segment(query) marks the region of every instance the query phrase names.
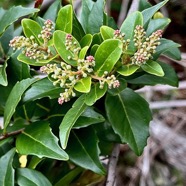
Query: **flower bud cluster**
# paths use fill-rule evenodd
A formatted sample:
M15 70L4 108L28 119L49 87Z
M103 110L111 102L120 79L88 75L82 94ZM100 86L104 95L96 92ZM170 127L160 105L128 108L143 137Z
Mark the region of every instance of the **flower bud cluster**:
M125 35L123 32L122 34L120 30L115 30L114 33L114 37L112 38L117 39L118 39L122 41L123 43L123 51L126 51L130 42L130 39L125 40L125 38L124 40Z
M65 89L66 90L62 93L60 93L60 97L58 100L59 104L61 104L70 100L70 97L75 97L76 95L73 90L74 85L77 83L79 77L78 76L81 72L72 71L72 69L71 65L69 65L63 62L62 61L60 65L54 64L47 64L46 66L42 66L40 69L41 72L45 73L50 74L50 76L53 80L53 85L56 86L57 84L61 87Z
M101 78L99 78L99 84L100 84L99 88L102 89L103 89L103 88L106 82L106 84L108 84L109 89L114 88L118 88L120 86L120 82L116 79L115 75L113 75L113 74L109 76L107 71L106 70Z
M72 51L70 52L74 55L72 56L68 56L69 61L70 59L77 60L78 58L79 50L80 52L81 48L77 46L77 42L72 40L74 39L73 38L71 34L68 34L67 33L65 42L66 50Z
M158 31L151 33L153 34L148 37L146 37L146 33L141 25L137 25L135 30L134 33L135 33L134 38L135 46L137 47L137 51L131 59L132 60L132 64L139 65L145 64L147 60L151 59L153 54L156 52L156 49L159 44L160 44L159 40L161 39L162 35L162 30L156 30Z
M79 76L85 77L89 76L87 75L93 72L93 68L95 65L95 60L93 56L87 56L85 60L83 59L78 59L77 64L77 70L81 72L81 75Z
M41 34L38 35L38 38L42 38L44 42L44 46L47 46L48 41L51 39L52 33L53 28L54 30L53 24L51 20L47 20L44 22L44 26L42 28Z
M45 25L41 32L42 33L38 35L38 38L42 38L44 42L44 44L40 44L34 36L30 36L29 38L22 36L17 36L12 39L9 44L13 49L14 50L18 49L18 50L22 49L22 53L27 57L30 59L33 59L37 61L45 59L43 60L45 60L49 58L52 54L50 50L47 45L52 35L52 28L53 30L52 22L49 20L48 20L44 23Z

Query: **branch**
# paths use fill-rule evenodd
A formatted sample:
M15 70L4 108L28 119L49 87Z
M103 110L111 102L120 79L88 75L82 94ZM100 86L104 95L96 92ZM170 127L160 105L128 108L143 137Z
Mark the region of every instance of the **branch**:
M8 133L1 135L0 136L0 140L1 140L5 139L11 136L13 136L19 134L23 132L24 128L22 129Z
M116 182L116 168L119 154L120 150L120 146L119 144L115 144L111 155L109 160L108 169L108 174L106 184L106 186L114 186Z

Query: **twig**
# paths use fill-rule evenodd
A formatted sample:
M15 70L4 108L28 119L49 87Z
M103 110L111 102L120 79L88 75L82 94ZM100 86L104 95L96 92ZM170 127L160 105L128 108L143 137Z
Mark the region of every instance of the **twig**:
M115 144L111 155L109 160L108 169L108 174L106 184L106 186L114 186L116 182L116 168L119 154L120 150L120 146L119 144Z
M11 136L13 136L19 134L23 132L24 128L22 129L8 133L4 134L0 136L0 140L6 139L7 138Z

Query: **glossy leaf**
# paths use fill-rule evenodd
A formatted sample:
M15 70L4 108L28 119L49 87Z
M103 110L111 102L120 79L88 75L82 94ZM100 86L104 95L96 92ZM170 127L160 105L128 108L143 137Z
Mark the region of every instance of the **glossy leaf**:
M78 62L74 59L73 58L75 57L73 51L67 50L65 44L67 33L58 30L54 32L54 45L57 51L63 60L68 63L72 65L76 65L77 63ZM77 48L79 47L81 48L79 43L72 35L72 43L76 42L76 46ZM71 57L70 59L68 58Z
M25 63L29 65L36 66L42 66L48 63L57 57L57 55L54 55L54 56L50 58L45 60L43 58L42 60L40 59L39 61L33 60L35 59L30 59L30 58L21 53L18 57L17 59L20 61Z
M176 73L175 72L174 68L173 68L169 65L162 62L158 62L161 66L165 74L163 77L159 77L154 75L143 73L135 74L135 76L132 75L129 80L128 78L127 81L127 82L132 84L147 85L165 84L176 87L178 86L178 78Z
M3 65L0 65L0 85L7 86L8 84L6 70L7 65L7 61L5 61Z
M79 59L85 59L87 52L89 48L89 46L86 46L82 48L79 53Z
M87 106L86 105L84 99L85 101L85 95L82 95L75 101L71 109L67 112L60 125L60 141L63 149L65 149L67 145L68 140L70 133L71 130L77 120L85 110Z
M58 98L60 93L61 93L62 89L61 87L57 87L53 85L51 81L48 80L48 78L43 78L32 84L30 88L27 90L23 96L22 101L25 102L33 101L37 99L40 99L45 97L49 97L50 99L57 98Z
M149 21L156 12L170 0L165 0L157 4L142 11L143 19L144 20L143 25L146 26L147 26L147 25Z
M45 13L43 17L43 19L47 20L48 19L49 19L54 22L56 21L57 14L61 7L61 0L55 0Z
M10 40L12 40L14 36L14 26L12 25L10 25L2 35L0 38L0 46L1 50L0 54L1 52L5 55L8 55L9 49L10 51L10 45L9 47Z
M92 46L91 49L90 53L93 57L94 56L99 46L100 45L96 44Z
M83 78L80 80L75 84L74 89L79 92L86 93L88 93L90 91L91 85L91 77L85 77L87 78Z
M79 128L86 127L93 124L104 122L105 120L103 116L95 111L94 111L92 107L88 107L77 120L74 126L72 127L77 129Z
M130 50L135 51L134 43L133 40L134 34L134 30L137 25L143 25L143 17L141 13L142 12L135 11L137 12L134 12L128 16L127 17L122 24L120 29L122 33L126 34L125 35L125 39L130 39L130 44L128 48Z
M86 46L89 46L89 48L92 42L93 36L91 34L87 34L81 39L80 44L82 48Z
M104 6L104 2L105 1L101 0L95 2L87 1L88 0L84 0L82 1L82 5L81 22L83 27L86 33L94 34L99 32L100 28L103 24L104 14L103 15Z
M65 151L64 151L59 147L58 142L58 138L51 132L51 128L49 127L49 123L45 121L40 121L31 124L28 126L26 128L22 133L23 134L19 135L16 141L16 148L19 153L23 155L35 155L39 157L39 158L46 157L58 160L68 160L68 156Z
M7 61L8 67L7 69L8 71L11 75L11 77L9 77L9 81L11 81L11 83L17 83L17 81L20 81L24 79L31 78L30 70L30 66L27 65L27 64L19 62L17 58L19 54L19 50L18 52L16 52L10 56L10 57Z
M175 47L168 49L167 51L162 54L176 60L181 60L181 53L179 49Z
M102 26L100 29L100 31L101 35L104 40L108 39L112 39L114 36L114 29L113 29L110 27L106 26Z
M6 30L8 26L12 24L16 21L21 17L34 13L39 11L39 9L31 8L27 8L20 6L15 6L9 9L9 10L5 12L1 19L0 24L0 37L2 33Z
M11 119L11 118L13 115L18 104L21 99L21 97L28 87L32 85L33 83L37 81L37 79L27 79L23 80L17 83L13 88L8 98L5 106L4 115L4 130L6 130L6 128L8 125Z
M96 83L96 85L95 83L91 89L91 90L87 95L86 93L85 103L90 106L91 106L98 100L102 97L103 97L107 90L107 86L105 85L102 90L101 88L100 90L99 85L100 87L99 83Z
M98 139L94 130L90 128L84 128L79 130L73 131L69 139L69 144L66 150L69 155L70 160L79 166L93 171L99 174L105 174L105 172L104 168L101 163L99 159L99 152L98 143Z
M17 182L19 186L42 186L40 185L47 186L52 186L52 185L46 177L40 172L36 170L25 168L20 168L18 169L17 170Z
M142 65L141 68L148 73L158 76L162 77L163 75L164 77L164 72L161 66L155 61L149 60L149 61L145 63L147 64Z
M39 44L43 43L43 39L38 37L39 34L41 34L42 29L40 25L36 22L30 19L26 19L26 18L21 21L21 22L23 30L24 33L26 37L30 38L31 36L35 36L34 37L38 43Z
M54 186L60 186L64 185L65 186L70 185L70 184L78 175L82 173L83 169L81 167L77 167L73 169L69 172L57 182Z
M0 158L0 185L5 186L13 186L15 185L14 180L14 173L15 171L12 166L13 158L15 153L15 149L14 148L10 150L4 155Z
M146 35L148 36L152 34L154 32L160 29L162 30L166 28L164 27L167 27L171 21L169 18L161 18L157 19L151 19L148 25L148 27L146 31Z
M136 72L140 67L136 65L124 65L118 69L117 72L122 75L125 76L129 76Z
M60 30L65 32L68 33L72 33L73 16L73 12L72 7L71 5L67 5L63 7L62 7L58 13L58 14L56 22L56 30Z
M142 152L147 143L147 138L149 135L149 123L152 118L151 117L151 112L148 104L145 100L132 90L128 88L126 88L119 94L115 96L112 96L108 95L105 102L106 106L106 110L107 116L114 130L120 137L122 141L123 142L127 142L128 144L131 148L137 155L141 155ZM141 131L143 132L138 132Z
M168 51L172 48L173 48L177 47L176 48L181 46L180 44L176 43L171 40L166 39L162 38L160 41L161 44L158 46L157 45L156 52L153 56L154 61L155 60L158 59L159 56L167 51Z
M82 26L79 21L74 12L73 17L73 26L72 35L79 41L82 39L85 34L84 30L83 30Z
M116 39L107 39L109 40L105 40L98 48L95 54L95 60L96 62L94 70L99 75L97 76L101 76L103 75L105 71L110 72L112 72L111 71L116 63L119 59L122 53L122 48L123 46L121 41Z
M143 11L143 10L148 8L152 6L150 3L145 0L140 0L139 3L139 8L138 6L139 11Z

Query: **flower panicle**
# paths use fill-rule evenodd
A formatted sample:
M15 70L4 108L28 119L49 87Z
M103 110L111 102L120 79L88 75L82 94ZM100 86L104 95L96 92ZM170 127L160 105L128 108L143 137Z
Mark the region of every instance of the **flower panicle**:
M131 58L132 64L139 65L139 66L146 63L146 62L154 56L152 56L156 51L156 49L159 44L160 46L160 44L159 40L161 39L163 31L162 30L158 30L154 32L148 37L147 38L146 33L144 29L141 25L137 25L134 31L134 41L135 45L137 48L137 50L133 57Z
M42 38L43 42L43 44L40 44L40 42L37 38L33 36L27 37L21 36L17 36L12 39L9 44L9 46L13 48L13 50L21 50L22 48L22 53L27 57L30 59L33 59L37 61L42 60L47 60L52 54L48 46L47 45L52 36L53 25L52 21L48 20L46 20L44 24L43 28L41 32L38 36L38 38Z

